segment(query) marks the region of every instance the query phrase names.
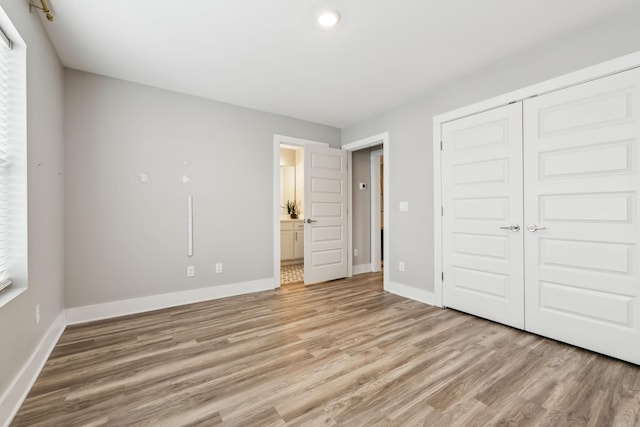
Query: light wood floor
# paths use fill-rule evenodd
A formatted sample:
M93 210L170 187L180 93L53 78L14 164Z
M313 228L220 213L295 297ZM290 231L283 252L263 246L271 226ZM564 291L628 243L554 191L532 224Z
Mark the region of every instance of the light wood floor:
M270 291L70 327L63 335L12 425L17 426L135 425L200 426L231 425L244 426L291 425L426 425L431 426L486 425L629 426L640 425L640 367L450 310L435 308L383 292L379 274L364 274L354 279L307 287L298 284Z

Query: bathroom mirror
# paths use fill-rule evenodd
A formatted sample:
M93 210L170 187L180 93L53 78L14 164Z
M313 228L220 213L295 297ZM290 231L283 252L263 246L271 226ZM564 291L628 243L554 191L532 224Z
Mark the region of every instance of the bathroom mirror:
M296 171L294 166L280 166L280 183L281 201L280 206L286 206L287 199L292 201L296 200L296 194L295 190L296 184ZM287 213L286 208L283 208L281 213L285 214Z

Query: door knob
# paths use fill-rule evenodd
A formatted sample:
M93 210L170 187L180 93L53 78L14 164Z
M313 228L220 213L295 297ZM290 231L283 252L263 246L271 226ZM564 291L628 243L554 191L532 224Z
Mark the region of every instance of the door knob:
M542 230L546 229L546 226L541 226L534 224L529 224L527 227L528 231L531 232L535 232L538 230Z
M305 220L306 223L310 223L317 222L317 220L313 220L308 218L308 219Z
M516 225L504 226L499 227L500 229L514 231L512 232L517 232L520 230L520 226L518 224L514 224Z

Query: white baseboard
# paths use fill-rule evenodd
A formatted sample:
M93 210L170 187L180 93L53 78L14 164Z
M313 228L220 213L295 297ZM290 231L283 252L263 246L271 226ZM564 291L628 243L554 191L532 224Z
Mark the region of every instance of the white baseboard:
M422 290L414 287L392 282L385 283L384 290L397 295L414 300L430 305L435 306L439 306L436 302L435 293L431 291Z
M358 265L354 265L352 268L352 274L355 275L372 272L373 270L372 265L370 264L360 264Z
M71 325L127 315L134 314L193 303L274 289L274 282L273 278L252 281L176 292L104 303L70 308L66 309L66 319L67 325Z
M10 424L32 387L58 341L65 329L65 313L63 310L51 325L30 357L11 384L0 398L0 425L6 427Z

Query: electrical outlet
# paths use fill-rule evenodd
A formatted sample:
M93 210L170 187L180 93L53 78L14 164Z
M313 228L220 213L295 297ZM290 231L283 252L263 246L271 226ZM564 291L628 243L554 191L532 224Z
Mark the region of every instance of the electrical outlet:
M405 270L405 263L402 261L400 261L398 265L398 270L402 272L406 271Z
M188 266L187 269L187 277L194 277L195 275L195 266Z
M399 209L401 212L405 212L409 211L409 206L407 201L403 201L399 203Z
M223 269L223 267L222 263L216 263L216 274L222 273Z
M38 325L40 320L40 304L37 304L35 307L35 321L36 325Z
M357 257L359 255L359 251L358 249L354 249L354 251L353 255Z

